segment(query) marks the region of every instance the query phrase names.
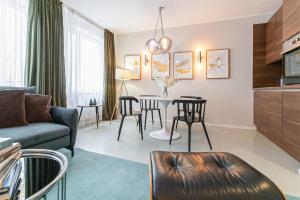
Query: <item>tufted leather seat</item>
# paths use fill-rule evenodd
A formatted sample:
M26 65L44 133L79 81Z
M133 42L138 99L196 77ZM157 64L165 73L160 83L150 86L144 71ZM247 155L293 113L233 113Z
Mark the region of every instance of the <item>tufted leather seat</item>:
M245 162L239 158L229 153L186 153L164 152L152 152L150 155L150 173L151 184L150 188L152 200L285 200L285 197L273 182L265 176Z

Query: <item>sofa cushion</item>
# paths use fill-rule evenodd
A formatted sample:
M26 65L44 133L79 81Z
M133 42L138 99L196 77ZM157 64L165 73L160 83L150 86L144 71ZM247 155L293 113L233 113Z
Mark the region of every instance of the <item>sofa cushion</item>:
M2 90L4 91L0 91L0 128L12 127L17 126L22 126L27 124L26 118L25 115L25 94L24 90Z
M58 124L43 122L45 123L32 123L25 126L19 127L6 128L0 129L0 138L12 138L14 142L18 142L21 144L22 148L26 148L55 139L60 137L64 137L70 133L70 129L66 126Z
M50 110L51 96L47 95L37 95L27 94L25 97L25 106L26 118L29 123L44 122L50 122L52 121L50 113Z
M26 93L35 94L36 94L37 89L36 86L28 87L18 87L4 86L0 86L0 91L3 90L25 90Z

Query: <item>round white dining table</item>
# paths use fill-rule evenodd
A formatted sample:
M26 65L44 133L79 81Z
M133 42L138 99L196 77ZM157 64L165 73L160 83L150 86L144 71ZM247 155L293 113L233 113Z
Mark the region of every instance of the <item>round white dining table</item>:
M150 132L150 134L149 135L154 138L162 140L170 140L170 137L171 133L167 128L167 112L168 106L173 100L173 98L167 97L147 96L143 97L138 97L138 99L152 100L156 100L157 101L162 105L164 113L163 123L163 127L162 129ZM178 133L174 131L173 134L172 140L175 140L181 138L181 135Z

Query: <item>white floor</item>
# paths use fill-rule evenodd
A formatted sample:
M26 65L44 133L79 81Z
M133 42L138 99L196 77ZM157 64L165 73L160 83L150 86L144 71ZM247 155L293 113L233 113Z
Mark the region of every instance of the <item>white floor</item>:
M282 150L256 131L214 127L208 127L209 134L213 147L213 151L229 152L238 156L260 171L272 180L287 194L300 197L300 175L297 173L300 168L300 163L298 162ZM158 125L153 125L149 122L146 130L144 133L144 139L142 142L135 121L129 119L124 122L122 134L119 143L117 140L117 134L119 125L119 121L115 121L110 124L107 122L102 122L99 130L97 130L95 125L85 128L80 129L78 135L76 145L79 148L94 152L108 155L139 162L144 163L148 163L149 153L156 150L169 151L187 151L187 127L183 124L179 126L177 132L181 133L183 137L179 140L173 141L172 145L168 145L168 141L163 141L152 138L148 135L151 130L159 129ZM201 126L194 126L192 132L192 151L199 152L210 151Z

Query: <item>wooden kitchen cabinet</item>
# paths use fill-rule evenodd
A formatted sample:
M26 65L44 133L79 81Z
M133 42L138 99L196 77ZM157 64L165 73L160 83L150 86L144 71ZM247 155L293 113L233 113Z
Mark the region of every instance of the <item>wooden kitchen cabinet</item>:
M300 160L300 105L299 107L300 99L300 91L284 91L283 94L283 136L282 141L283 145L287 150L288 152L299 160Z
M281 63L276 62L271 64L266 64L266 24L255 24L253 27L253 88L268 87L279 86L281 77L282 77L282 67Z
M282 92L280 91L255 91L254 96L254 121L256 125L259 132L260 132L271 140L276 143L280 142L282 137Z
M274 89L259 89L254 92L254 122L256 126L258 131L280 147L300 162L300 105L299 107L300 99L300 87L296 90L277 89L281 87L277 87Z
M283 18L283 41L287 40L288 39L299 32L300 32L300 0L283 0L283 6L282 10Z
M268 22L266 26L266 64L269 64L282 60L282 54L281 56L282 49L283 33L283 29L282 24L283 26L282 19L282 6L271 18Z

